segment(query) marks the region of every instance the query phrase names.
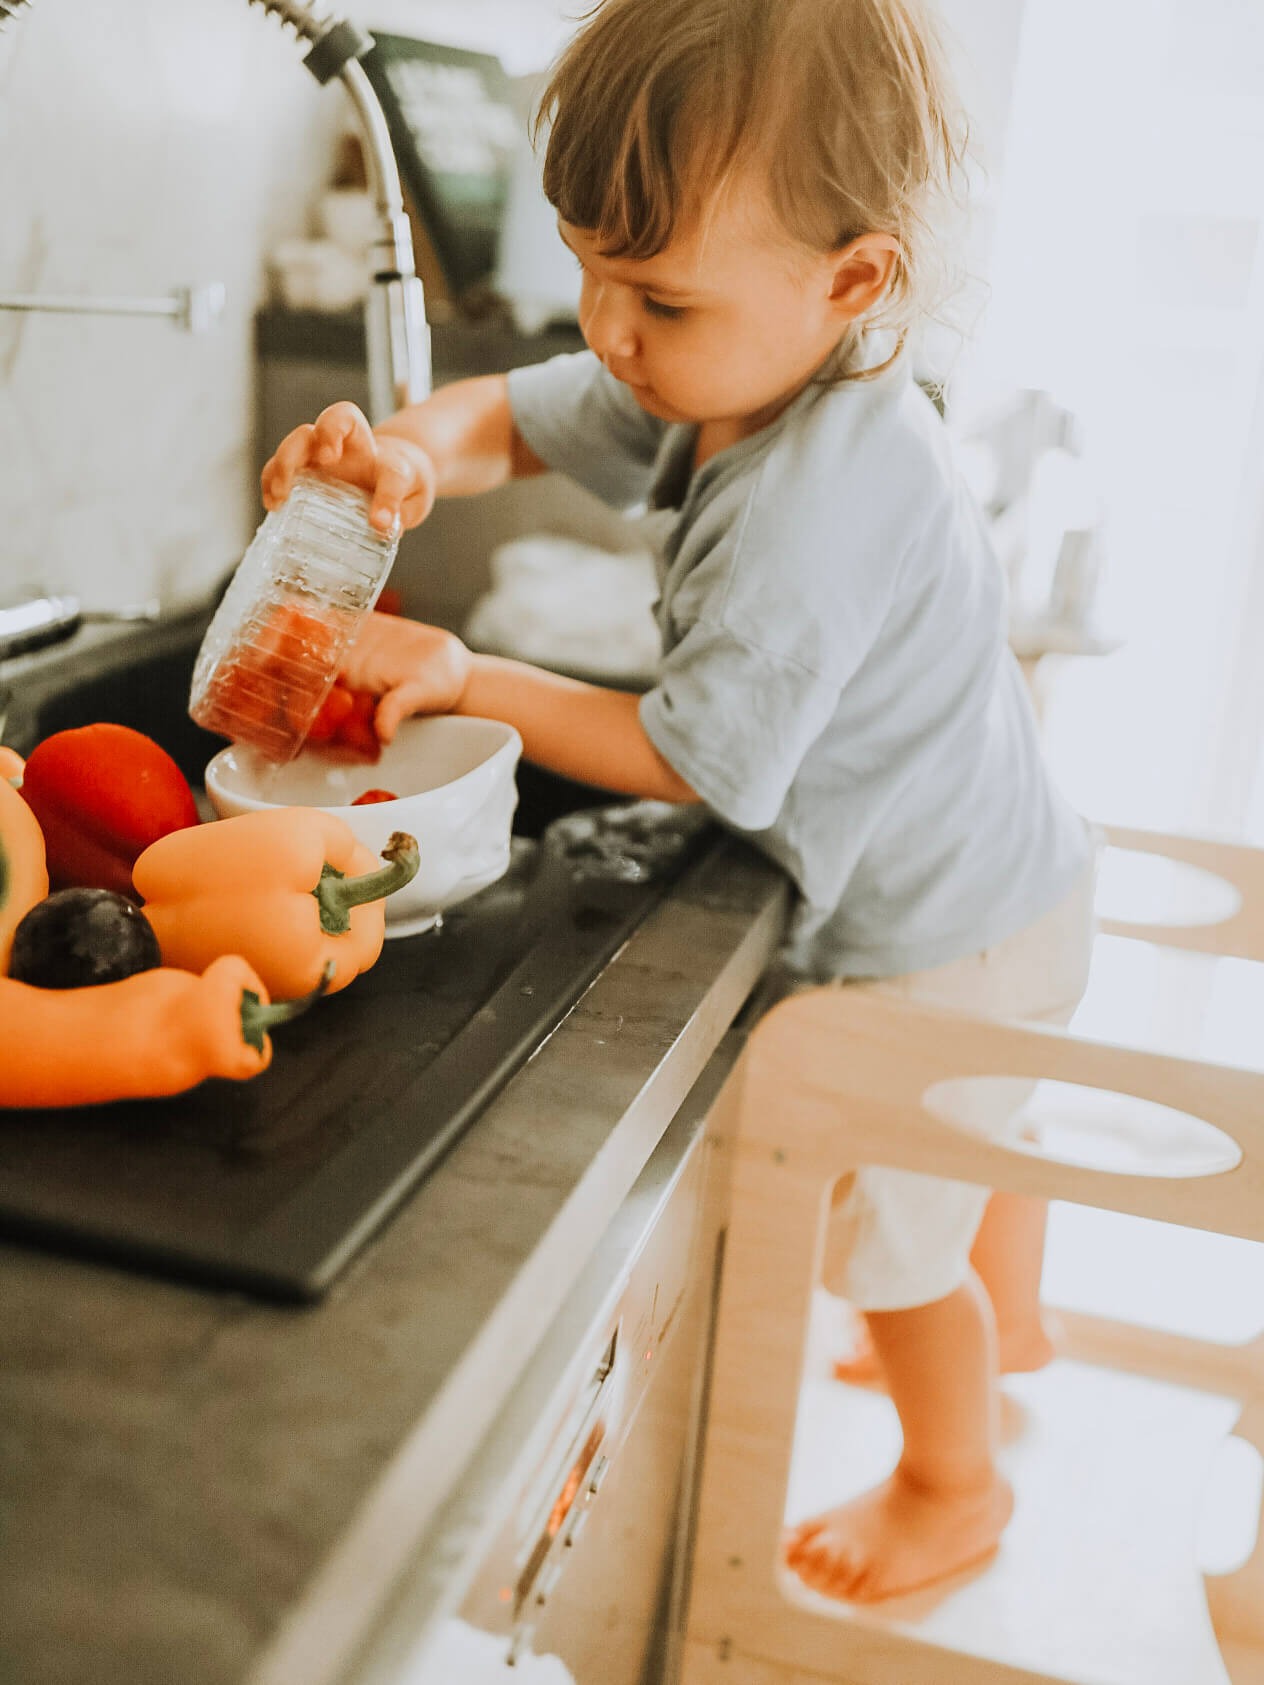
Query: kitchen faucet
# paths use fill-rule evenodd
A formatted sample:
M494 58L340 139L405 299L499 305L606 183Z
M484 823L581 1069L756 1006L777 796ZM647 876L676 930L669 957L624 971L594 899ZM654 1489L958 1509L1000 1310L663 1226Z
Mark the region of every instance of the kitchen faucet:
M397 165L384 112L360 61L373 47L373 38L353 23L323 13L313 0L246 0L274 16L310 45L303 62L322 85L339 76L352 103L361 131L378 226L370 252L371 280L365 308L370 417L374 422L428 395L431 383L429 337L422 284L416 272L412 238ZM201 331L215 318L222 303L222 286L214 284L182 288L164 298L98 299L44 295L0 295L0 309L73 311L173 316L192 331ZM32 0L0 0L0 29L32 4Z

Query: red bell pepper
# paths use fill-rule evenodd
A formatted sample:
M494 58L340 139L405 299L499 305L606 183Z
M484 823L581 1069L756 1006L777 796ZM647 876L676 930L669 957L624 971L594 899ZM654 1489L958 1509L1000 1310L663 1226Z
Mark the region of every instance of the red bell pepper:
M114 723L100 723L54 734L36 746L26 761L20 793L37 817L45 840L51 888L86 887L104 888L137 899L131 876L132 864L151 843L170 832L197 824L199 817L192 790L174 760L156 742L136 730Z

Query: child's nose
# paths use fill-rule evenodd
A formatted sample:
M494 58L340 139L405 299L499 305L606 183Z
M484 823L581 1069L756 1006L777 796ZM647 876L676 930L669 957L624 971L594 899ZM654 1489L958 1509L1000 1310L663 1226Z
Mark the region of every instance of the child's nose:
M636 354L637 340L630 308L630 299L618 296L623 290L610 285L594 284L585 288L584 308L581 314L581 327L588 344L595 354L604 361L627 359Z

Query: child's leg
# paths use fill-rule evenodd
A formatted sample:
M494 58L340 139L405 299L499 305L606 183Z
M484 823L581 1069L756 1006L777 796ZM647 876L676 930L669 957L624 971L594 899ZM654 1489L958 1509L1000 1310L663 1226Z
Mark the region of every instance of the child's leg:
M855 1499L814 1517L789 1534L786 1561L814 1588L841 1598L866 1602L912 1590L979 1561L993 1550L1009 1517L1013 1496L996 1468L996 1326L990 1298L968 1261L988 1196L982 1187L884 1167L866 1166L841 1182L825 1242L824 1284L864 1310L874 1347L903 1431L903 1452L892 1476Z
M995 1549L1012 1510L1012 1492L996 1467L995 1330L990 1301L977 1276L970 1272L961 1286L935 1302L906 1310L868 1312L869 1326L903 1430L903 1453L891 1478L856 1498L806 1521L788 1535L787 1562L812 1589L837 1598L868 1602L912 1590L980 1561Z
M1012 1493L995 1465L999 1324L1005 1330L1007 1366L1037 1367L1045 1360L1039 1304L1045 1225L1043 1202L987 1195L983 1188L888 1168L864 1167L840 1183L825 1243L824 1284L864 1311L876 1356L904 1431L903 1452L894 1474L880 1485L792 1530L786 1559L810 1586L837 1597L866 1602L908 1591L975 1563L995 1549L1012 1509ZM1065 1024L1084 989L1092 943L1093 869L1088 866L1072 893L1045 918L994 949L934 971L854 986L994 1017L1041 1017ZM959 1123L989 1140L1009 1133L1034 1084L1022 1078L964 1083L956 1097Z
M996 1320L1000 1373L1022 1373L1041 1369L1056 1354L1040 1299L1048 1214L1048 1201L1000 1191L991 1195L971 1253L971 1264L987 1290Z
M989 1199L969 1260L987 1291L996 1319L998 1369L1001 1374L1030 1372L1044 1367L1056 1353L1040 1298L1048 1208L1044 1200L1006 1193L994 1193ZM833 1364L835 1378L855 1384L869 1384L883 1379L882 1367L862 1313L855 1312L857 1325L846 1353Z
M1039 922L985 953L929 971L858 985L886 995L1002 1018L1019 1018L1061 1026L1069 1024L1087 983L1095 925L1093 913L1096 867L1091 861L1067 897ZM1046 1202L1003 1193L990 1196L970 1254L970 1262L987 1290L996 1316L999 1373L1028 1372L1045 1366L1055 1353L1039 1300L1048 1213ZM1035 1083L1008 1081L992 1083L969 1102L976 1126L989 1137L1001 1135L1035 1089ZM882 1365L860 1318L849 1348L833 1366L838 1379L860 1383L883 1379Z

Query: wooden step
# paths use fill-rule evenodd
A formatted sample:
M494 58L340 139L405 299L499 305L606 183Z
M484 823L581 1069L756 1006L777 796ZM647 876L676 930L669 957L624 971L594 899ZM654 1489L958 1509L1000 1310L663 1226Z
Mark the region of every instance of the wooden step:
M1250 1674L1230 1675L1216 1642L1194 1551L1210 1465L1240 1412L1237 1399L1059 1358L1041 1373L1005 1380L1002 1466L1016 1491L1016 1510L998 1555L987 1567L950 1583L868 1609L838 1608L805 1588L794 1596L807 1609L962 1652L1088 1685L1253 1685ZM790 1523L844 1500L884 1477L898 1453L899 1431L891 1405L880 1393L810 1378L803 1388L787 1508ZM1243 1652L1258 1667L1261 1654Z

